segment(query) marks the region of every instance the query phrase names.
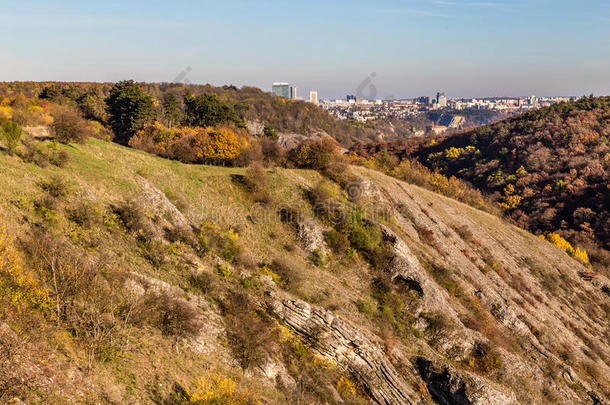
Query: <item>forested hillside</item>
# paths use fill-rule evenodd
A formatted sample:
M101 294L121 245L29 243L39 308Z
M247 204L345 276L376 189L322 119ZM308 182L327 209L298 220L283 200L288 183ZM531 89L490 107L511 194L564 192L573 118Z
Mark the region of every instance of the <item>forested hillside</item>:
M315 105L302 101L279 98L254 87L242 87L228 86L216 87L209 85L195 85L179 83L141 83L137 85L155 100L155 109L158 120L168 124L165 102L168 97L177 99L178 107L184 110L185 106L183 100L185 93L195 97L203 95L216 96L224 105L235 111L236 116L243 121L250 121L272 128L277 132L296 133L305 135L324 134L330 135L347 147L358 140L363 141L375 139L378 132L373 128L362 128L334 118ZM105 100L109 95L115 83L25 82L11 82L9 83L0 83L0 96L10 98L20 95L30 98L38 97L61 104L70 104L79 108L85 116L106 124L107 117ZM174 126L183 123L175 120L180 117L173 116L171 122Z
M466 180L492 197L514 222L538 234L557 232L573 242L585 245L598 245L606 249L610 248L610 97L587 97L574 102L562 103L494 124L431 140L409 140L358 146L353 149L363 156L386 154L401 159L414 159L431 169ZM608 264L608 256L600 252L595 259Z

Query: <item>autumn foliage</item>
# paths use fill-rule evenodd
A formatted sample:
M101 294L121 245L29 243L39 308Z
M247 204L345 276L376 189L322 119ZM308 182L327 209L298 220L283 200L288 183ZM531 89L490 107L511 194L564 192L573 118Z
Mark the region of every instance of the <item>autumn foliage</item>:
M21 307L34 307L42 309L49 309L51 304L49 297L48 291L40 286L38 281L34 276L32 272L26 269L21 256L15 248L13 241L4 228L0 226L0 299L8 301L11 305Z
M178 127L168 128L157 121L140 130L129 140L129 146L151 153L189 163L206 163L223 164L230 163L238 157L241 151L248 143L245 134L237 135L232 129L224 127L217 128L209 127L205 128L199 127Z
M584 97L577 101L560 103L490 125L439 138L432 142L428 139L410 139L381 144L359 145L353 149L360 157L379 156L383 150L395 158L416 160L423 165L446 176L456 176L486 193L519 225L535 233L559 232L572 242L596 244L610 250L610 195L608 187L610 180L610 97Z
M338 154L338 146L336 142L329 137L324 137L319 139L306 141L300 144L297 148L292 151L291 158L297 167L320 169L327 167Z
M209 141L203 152L203 157L206 161L219 162L226 162L235 159L240 154L241 145L240 141L234 133L234 132L227 128L212 129L208 128L206 131L209 137Z
M253 393L247 391L241 388L234 379L217 374L211 374L200 377L192 384L193 388L187 391L187 400L184 404L223 404L246 405L254 405L262 403L257 399L255 399Z
M568 255L575 258L579 260L584 264L589 264L589 258L587 252L578 248L574 248L571 244L558 234L556 233L550 233L545 236L540 234L540 238L548 241L560 248L564 250Z

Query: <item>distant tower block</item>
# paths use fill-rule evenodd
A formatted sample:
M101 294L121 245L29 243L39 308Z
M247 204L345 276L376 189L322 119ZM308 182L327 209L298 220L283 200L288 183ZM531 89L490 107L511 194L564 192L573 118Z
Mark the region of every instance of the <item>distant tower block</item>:
M272 91L274 95L279 97L290 98L291 94L291 87L289 83L279 82L275 82L277 83L273 83L272 90Z
M310 95L309 98L310 103L318 104L318 95L317 91L310 91Z
M444 93L437 92L437 103L440 108L443 108L447 106L447 99Z

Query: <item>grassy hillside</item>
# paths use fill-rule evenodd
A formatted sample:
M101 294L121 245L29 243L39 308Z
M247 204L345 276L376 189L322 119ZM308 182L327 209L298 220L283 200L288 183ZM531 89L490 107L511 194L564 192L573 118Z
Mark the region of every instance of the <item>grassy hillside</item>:
M17 398L28 403L191 403L204 404L287 403L437 403L464 401L471 403L585 403L609 398L608 280L604 276L589 277L589 270L558 247L462 203L363 168L352 167L353 181L344 188L313 171L287 169L257 170L182 164L94 138L82 144L58 145L43 140L37 147L67 155L62 163L36 165L2 151L0 155L0 403Z

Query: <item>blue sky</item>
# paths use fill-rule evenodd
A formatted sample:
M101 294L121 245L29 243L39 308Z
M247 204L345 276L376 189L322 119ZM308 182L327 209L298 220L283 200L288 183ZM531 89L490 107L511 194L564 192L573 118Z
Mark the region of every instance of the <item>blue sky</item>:
M610 93L610 1L606 0L466 0L286 1L90 1L0 1L0 37L4 39L0 52L0 80L56 80L115 81L128 78L143 81L172 81L183 72L191 83L254 85L269 91L272 81L288 81L298 86L301 95L317 89L323 98L343 97L360 89L363 95L378 98L430 95L443 90L450 97L479 97L499 95L573 95Z

